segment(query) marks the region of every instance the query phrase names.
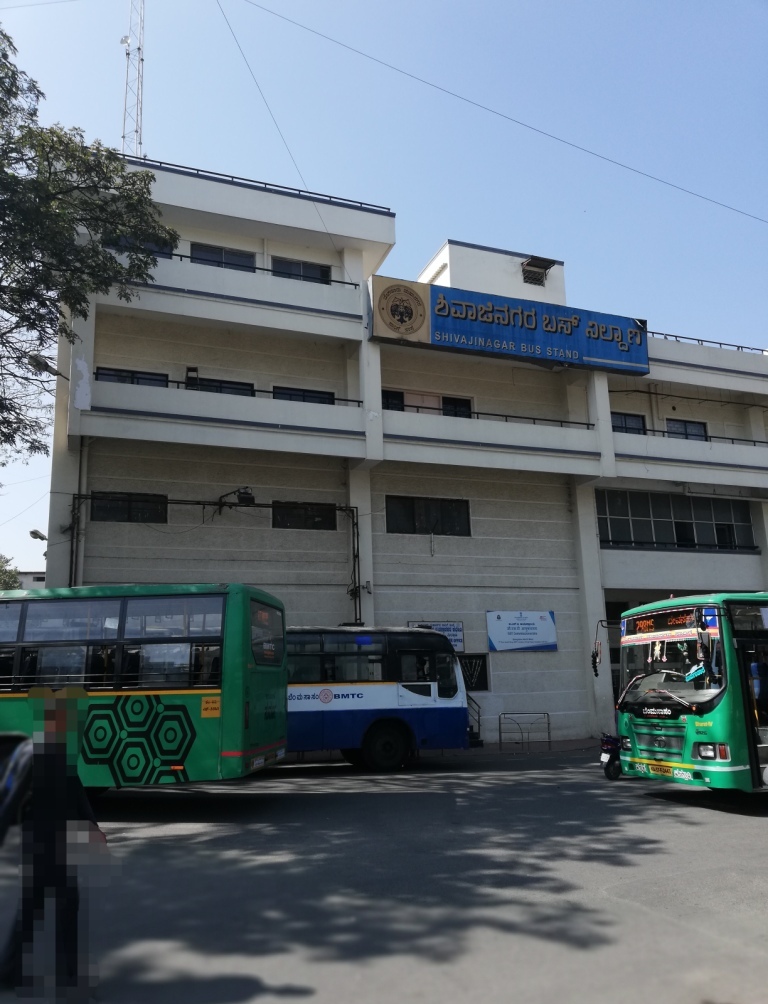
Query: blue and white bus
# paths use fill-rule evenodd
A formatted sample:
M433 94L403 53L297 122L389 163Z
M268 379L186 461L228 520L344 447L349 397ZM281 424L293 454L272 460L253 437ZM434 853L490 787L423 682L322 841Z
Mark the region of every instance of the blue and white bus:
M447 637L430 629L336 627L332 628L289 628L286 633L288 678L288 752L338 749L350 764L380 771L398 770L415 751L468 747L468 720L466 689L457 656Z

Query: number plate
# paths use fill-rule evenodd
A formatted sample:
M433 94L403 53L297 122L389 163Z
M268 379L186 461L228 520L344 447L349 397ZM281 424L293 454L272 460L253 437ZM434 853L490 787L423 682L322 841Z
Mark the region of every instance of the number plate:
M659 776L672 776L672 768L664 765L654 764L649 766L650 773Z
M605 763L609 761L610 757L609 753L604 752L601 754L600 761L601 763Z

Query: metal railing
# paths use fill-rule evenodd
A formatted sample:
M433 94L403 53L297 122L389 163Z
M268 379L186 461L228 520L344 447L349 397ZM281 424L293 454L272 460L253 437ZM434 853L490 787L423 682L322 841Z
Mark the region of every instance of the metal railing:
M745 346L732 343L718 341L698 338L689 336L683 336L653 331L647 331L648 338L653 338L683 343L689 343L701 346L709 346L738 351L762 354L768 354L764 349L752 346Z
M176 259L189 261L193 263L209 267L221 268L236 272L255 273L259 272L269 274L277 278L284 278L289 280L313 283L317 285L342 285L360 288L358 283L330 278L322 279L299 275L288 274L272 267L268 267L252 265L229 264L222 262L207 260L197 256L182 254L175 251L171 253L155 252L155 256L159 261Z
M378 211L384 213L392 213L389 208L356 200L352 200L283 185L263 182L234 175L180 165L174 163L126 156L125 161L143 168L151 169L153 166L178 173L233 183L247 187L280 194L286 194L323 201L336 206Z
M572 428L594 429L594 423L558 419L479 411L469 409L463 414L455 410L441 406L407 405L401 408L383 406L384 411L403 413L429 413L445 417L454 417L472 419L487 419L499 421L566 428Z
M679 433L672 432L665 430L652 430L648 429L643 433L629 433L635 435L642 435L682 440L692 442L700 442L727 443L733 445L744 444L758 446L768 446L768 441L763 441L744 438L713 435L708 433L702 436L686 436Z
M474 732L477 739L481 739L481 705L467 692L468 715L471 729Z
M551 751L551 723L549 713L534 712L536 713L500 713L498 723L499 747L500 751L505 741L519 745L524 752L529 752L533 743L547 743L547 749ZM520 738L510 739L510 727L512 730L512 734ZM541 735L541 738L531 738L532 731L536 735ZM546 738L542 736L546 731Z
M165 383L153 382L146 380L114 380L99 374L98 370L94 375L95 380L101 382L137 386L146 386L161 389L170 388L188 390L200 393L211 393L250 398L257 397L300 403L322 404L332 406L362 407L363 401L359 399L351 399L334 396L332 400L325 400L319 396L323 393L310 390L306 390L303 398L276 395L272 390L265 390L243 387L237 390L213 387L205 384L201 385L193 381L175 380L168 379ZM226 385L235 381L220 381Z

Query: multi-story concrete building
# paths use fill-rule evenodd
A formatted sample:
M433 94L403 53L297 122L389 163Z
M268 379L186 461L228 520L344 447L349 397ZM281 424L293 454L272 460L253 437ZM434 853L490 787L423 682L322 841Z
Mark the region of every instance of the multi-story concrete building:
M394 214L381 207L150 162L156 174L155 198L182 241L173 255L159 248L155 283L128 305L111 296L98 297L74 347L62 346L55 427L47 583L242 581L261 585L283 598L293 624L448 622L464 652L488 737L500 712L549 712L555 737L585 737L612 722L612 692L607 657L596 680L589 661L594 639L617 644L606 628L622 608L659 596L711 588L765 589L768 521L768 356L757 351L648 333L644 322L595 314L566 305L563 262L448 241L414 282L376 277L394 243ZM500 646L497 629L513 641Z

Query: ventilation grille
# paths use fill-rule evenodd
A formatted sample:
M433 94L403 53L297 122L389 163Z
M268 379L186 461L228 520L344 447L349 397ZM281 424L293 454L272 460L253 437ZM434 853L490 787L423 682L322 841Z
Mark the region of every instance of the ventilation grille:
M535 267L528 265L523 265L522 270L523 280L525 283L544 287L546 279L546 269Z

